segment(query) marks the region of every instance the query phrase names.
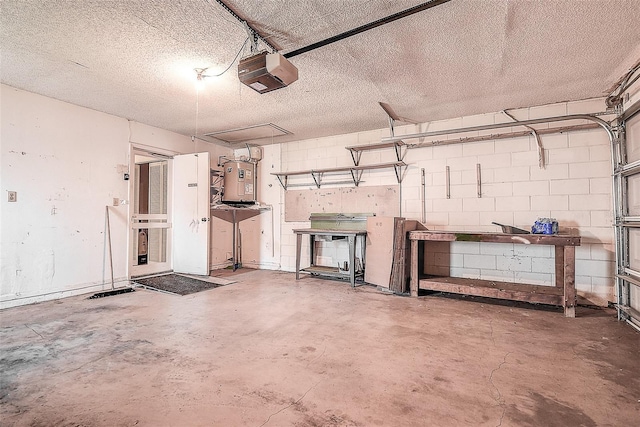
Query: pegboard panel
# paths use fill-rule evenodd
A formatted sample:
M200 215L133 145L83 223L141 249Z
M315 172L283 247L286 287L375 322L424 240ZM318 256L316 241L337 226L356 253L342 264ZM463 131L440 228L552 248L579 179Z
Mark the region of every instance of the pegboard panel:
M399 216L399 185L386 186L357 187L324 189L296 190L285 190L285 222L291 222L308 221L311 213L350 213L369 212L374 213L378 216Z

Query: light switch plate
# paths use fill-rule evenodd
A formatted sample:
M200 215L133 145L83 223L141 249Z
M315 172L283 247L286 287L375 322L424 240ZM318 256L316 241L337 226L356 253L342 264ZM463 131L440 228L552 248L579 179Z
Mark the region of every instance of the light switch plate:
M8 202L17 202L17 192L15 191L8 191Z

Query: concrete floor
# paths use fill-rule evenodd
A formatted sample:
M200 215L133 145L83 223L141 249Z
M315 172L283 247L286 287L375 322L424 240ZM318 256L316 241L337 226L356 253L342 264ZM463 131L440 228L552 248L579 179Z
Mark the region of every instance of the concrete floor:
M640 419L640 334L625 324L616 322L614 311L579 308L577 319L564 318L562 313L429 296L414 299L383 294L368 286L352 289L345 283L308 277L296 282L292 273L247 270L235 276L236 284L182 297L144 290L94 300L78 297L1 311L0 315L1 425L25 426L429 426L637 426Z

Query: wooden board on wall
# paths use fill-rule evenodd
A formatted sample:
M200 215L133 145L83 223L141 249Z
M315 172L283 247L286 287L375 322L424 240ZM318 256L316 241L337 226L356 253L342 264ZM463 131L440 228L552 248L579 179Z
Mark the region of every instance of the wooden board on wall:
M311 213L374 213L378 216L399 216L399 185L386 185L385 186L355 187L324 189L296 190L285 190L285 221L289 222L308 221Z

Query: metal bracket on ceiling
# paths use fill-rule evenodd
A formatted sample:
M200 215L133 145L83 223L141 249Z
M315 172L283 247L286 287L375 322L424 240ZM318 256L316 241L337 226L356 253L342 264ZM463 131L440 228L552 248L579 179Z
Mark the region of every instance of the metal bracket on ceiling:
M539 166L540 169L545 169L546 167L545 153L541 138L537 131L533 127L524 125L522 125L526 128L530 130L532 135L535 137L537 144L538 148ZM502 110L502 114L503 113L510 118L515 122L519 122L515 117L506 110Z
M258 45L259 37L255 30L249 26L247 22L246 21L242 21L244 28L245 26L245 31L247 32L248 38L250 42L250 51L252 55L258 53Z
M629 101L624 99L624 92L632 86L640 77L640 73L638 74L632 79L633 75L640 71L640 60L634 66L629 69L627 73L614 87L614 88L605 100L605 104L609 109L613 109L618 114L622 112L624 102ZM629 96L628 92L625 96Z
M257 52L257 44L259 40L273 52L277 52L281 49L271 43L264 37L244 19L223 1L221 0L215 0L221 7L242 24L245 28L249 28L250 30L249 36L252 41L252 53L254 53L254 46Z
M393 137L395 136L395 123L396 121L413 124L418 124L418 122L398 115L394 111L389 104L383 102L379 102L379 104L383 110L384 110L388 117L389 126L390 130L390 136ZM394 145L397 161L403 161L406 151L403 154L402 148L405 144L401 141L398 141L398 143Z

